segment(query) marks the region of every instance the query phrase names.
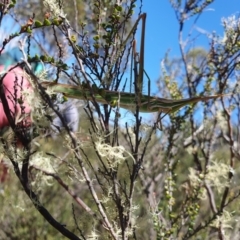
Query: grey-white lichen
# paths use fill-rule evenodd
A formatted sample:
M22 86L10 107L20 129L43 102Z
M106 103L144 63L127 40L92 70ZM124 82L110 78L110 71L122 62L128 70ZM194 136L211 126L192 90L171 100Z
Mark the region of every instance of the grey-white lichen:
M61 9L58 3L58 1L54 0L44 0L43 3L45 7L46 5L47 9L49 9L52 14L54 18L59 17L65 18L66 16L66 15L63 10L62 7Z
M57 170L58 166L55 158L55 162L54 159L50 157L45 155L43 152L39 151L37 153L33 155L30 161L29 165L37 170L36 173L34 180L31 184L38 189L39 188L43 185L52 185L53 183L53 177L46 174L47 173L55 174Z
M101 157L105 158L108 160L109 166L110 168L114 168L116 165L121 163L127 159L129 156L135 163L135 160L130 152L129 152L122 146L112 146L108 144L103 142L101 138L94 144L98 153Z

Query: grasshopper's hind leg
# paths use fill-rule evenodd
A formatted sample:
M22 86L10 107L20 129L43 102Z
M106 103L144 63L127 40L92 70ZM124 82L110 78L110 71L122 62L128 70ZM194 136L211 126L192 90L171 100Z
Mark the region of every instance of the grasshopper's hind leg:
M156 122L157 126L157 130L158 128L161 132L163 128L162 127L162 119L172 111L169 110L168 112L164 112L160 110L158 113L158 116ZM160 115L164 114L163 115L163 116Z

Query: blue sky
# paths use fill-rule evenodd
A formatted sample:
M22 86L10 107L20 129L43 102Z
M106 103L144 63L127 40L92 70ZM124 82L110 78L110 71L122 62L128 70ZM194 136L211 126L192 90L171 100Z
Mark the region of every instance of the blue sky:
M176 56L180 56L178 42L178 32L179 26L174 12L168 0L143 0L143 5L142 12L147 12L147 17L145 41L145 69L150 77L152 84L151 88L154 92L154 86L156 86L156 81L160 75L160 63L168 49L171 50L170 54L172 57ZM221 24L221 17L227 17L233 14L239 15L240 9L240 5L239 0L216 0L213 4L209 5L196 24L196 27L203 29L211 33L214 31L219 35L223 36L223 28ZM196 46L202 46L208 49L208 41L207 36L202 35L196 42ZM188 27L184 29L184 33L187 34L192 26L189 21ZM199 32L195 31L195 35Z

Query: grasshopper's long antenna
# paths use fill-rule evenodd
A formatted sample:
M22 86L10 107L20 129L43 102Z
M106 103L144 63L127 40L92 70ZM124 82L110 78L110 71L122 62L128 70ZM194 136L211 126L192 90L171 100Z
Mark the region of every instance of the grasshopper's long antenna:
M141 38L140 51L139 68L139 75L138 84L140 92L142 93L143 89L143 85L144 69L144 54L145 38L145 31L146 19L146 15L145 13L140 16L140 17L142 20L142 27Z
M134 39L132 48L133 56L133 60L134 64L133 68L134 74L134 78L135 82L134 83L135 89L135 93L137 98L138 106L141 104L141 100L143 89L144 68L144 56L145 36L145 31L146 19L146 15L145 13L141 15L140 15L133 28L134 30L136 27L140 20L142 20L141 42L140 45L140 54L137 53L136 48L136 42ZM139 69L138 67L139 65Z
M144 13L139 16L131 30L124 41L122 42L121 46L120 51L123 50L131 36L134 35L135 32L137 28L139 21L142 20L142 31L141 38L140 55L139 66L140 76L139 78L141 83L143 80L143 76L144 62L144 45L145 27L146 17L146 13ZM117 60L117 58L116 58L111 65L111 66L108 72L111 72ZM143 84L139 84L141 85ZM141 90L142 92L142 89Z

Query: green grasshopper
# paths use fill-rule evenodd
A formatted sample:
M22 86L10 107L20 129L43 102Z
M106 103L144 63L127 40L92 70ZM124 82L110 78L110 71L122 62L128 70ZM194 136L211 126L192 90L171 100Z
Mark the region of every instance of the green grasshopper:
M142 28L140 48L140 52L139 56L136 52L135 41L134 39L133 44L133 58L134 64L137 69L135 72L135 80L137 83L137 90L135 87L135 93L128 92L124 92L112 91L95 87L89 90L89 84L84 84L77 86L72 85L55 83L51 82L44 82L41 84L45 87L50 87L53 92L57 93L61 93L66 97L79 99L86 100L93 100L93 94L96 101L100 103L107 104L111 105L113 107L117 106L117 102L120 108L131 110L135 108L138 103L139 111L148 113L155 112L169 114L174 112L187 105L199 102L218 98L224 96L223 94L214 95L210 96L203 96L195 97L184 99L176 100L161 98L150 96L150 80L144 69L144 52L145 34L146 12L145 14L140 15L130 32L125 40L122 45L124 47L127 43L131 36L136 30L141 19L142 21ZM148 86L149 86L148 95L143 95L142 92L144 73L147 75L149 81Z
M61 84L49 82L44 82L41 84L45 87L49 87L53 92L57 93L61 93L66 97L84 100L92 100L92 94L94 94L94 97L97 102L110 105L113 107L116 107L119 101L119 107L130 110L133 110L136 105L136 97L134 93L121 92L102 89L95 90L91 90L87 87L82 85L80 86L76 86L65 84ZM218 94L219 95L193 97L185 99L175 100L150 96L148 95L142 95L139 104L139 108L140 112L150 113L152 112L167 113L172 113L187 105L199 102L200 101L205 101L218 98L224 96L223 94Z

